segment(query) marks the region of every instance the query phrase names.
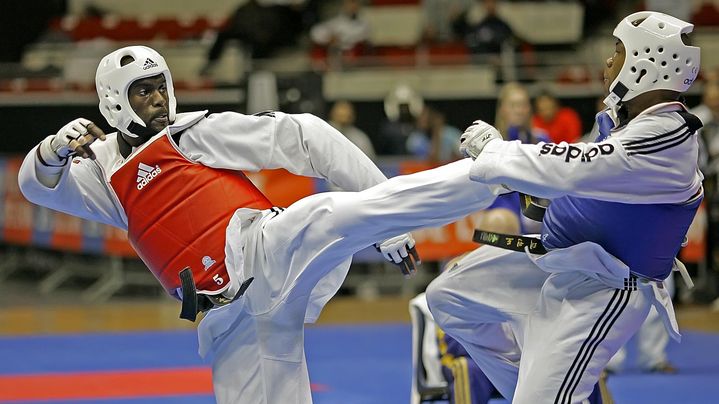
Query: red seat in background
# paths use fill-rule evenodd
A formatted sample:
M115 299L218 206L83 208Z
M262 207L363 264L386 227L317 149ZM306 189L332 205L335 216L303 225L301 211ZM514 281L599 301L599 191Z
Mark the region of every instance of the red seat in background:
M225 24L224 20L211 21L203 16L187 20L165 17L154 19L140 20L133 18L119 18L114 16L98 17L81 17L67 16L54 20L50 25L51 29L65 33L74 41L82 41L103 38L121 42L136 41L143 41L155 39L163 39L174 41L200 38L207 30L220 28Z

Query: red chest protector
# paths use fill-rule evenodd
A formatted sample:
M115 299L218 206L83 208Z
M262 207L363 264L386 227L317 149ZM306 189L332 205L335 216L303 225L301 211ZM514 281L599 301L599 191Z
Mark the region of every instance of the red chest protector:
M178 151L170 137L163 135L152 139L126 161L110 178L110 184L120 201L128 220L128 234L131 245L168 293L173 295L180 286L179 272L186 267L190 266L198 292L216 294L226 289L230 280L225 263L225 237L226 227L237 208L265 209L272 207L271 203L252 183L245 175L238 171L211 168L188 160Z

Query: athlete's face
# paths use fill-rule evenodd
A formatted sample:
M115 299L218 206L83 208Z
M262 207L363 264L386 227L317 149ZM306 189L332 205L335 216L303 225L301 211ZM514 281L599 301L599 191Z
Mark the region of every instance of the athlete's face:
M617 40L615 44L615 50L612 56L606 60L606 66L603 73L605 92L608 93L609 91L609 87L613 82L619 74L621 70L625 60L625 47L621 41Z
M162 130L169 124L168 111L169 100L165 78L163 74L162 74L138 80L132 83L128 91L128 96L129 102L133 110L142 120L145 123L146 127L156 133Z

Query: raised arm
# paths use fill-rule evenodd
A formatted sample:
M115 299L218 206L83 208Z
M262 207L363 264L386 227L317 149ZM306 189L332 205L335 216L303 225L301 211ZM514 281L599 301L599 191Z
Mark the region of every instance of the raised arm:
M695 136L684 123L677 120L664 118L662 123L669 125L658 125L655 117L635 124L621 136L613 137L599 143L542 143L534 145L490 139L486 143L473 164L470 175L473 180L486 183L503 184L511 189L544 198L556 198L566 195L629 203L682 203L695 195L701 187L701 175L696 168L698 146Z
M47 138L29 152L22 163L18 177L19 187L24 196L30 201L38 205L79 217L112 225L121 228L126 228L124 216L115 205L103 178L103 174L99 165L94 160L79 158L71 162L69 158L62 162L58 159L53 162L52 157L41 151L43 147L48 147L52 137ZM48 165L53 163L62 165Z

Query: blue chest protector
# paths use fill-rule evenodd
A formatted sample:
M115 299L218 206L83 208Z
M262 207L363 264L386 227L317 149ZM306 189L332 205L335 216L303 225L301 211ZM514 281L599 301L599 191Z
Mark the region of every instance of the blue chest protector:
M676 255L699 206L702 197L685 204L631 204L612 202L569 196L565 196L552 201L544 216L542 238L544 246L549 249L564 248L586 241L597 243L628 266L631 272L641 276L659 280L665 279L670 273ZM610 126L598 114L597 119L600 125L600 134L597 141L607 139Z
M586 241L590 241L599 244L608 252L619 259L629 267L631 272L641 276L659 280L665 279L670 273L673 262L700 203L701 198L686 204L627 204L567 196L553 200L544 217L542 237L545 248L564 248Z

